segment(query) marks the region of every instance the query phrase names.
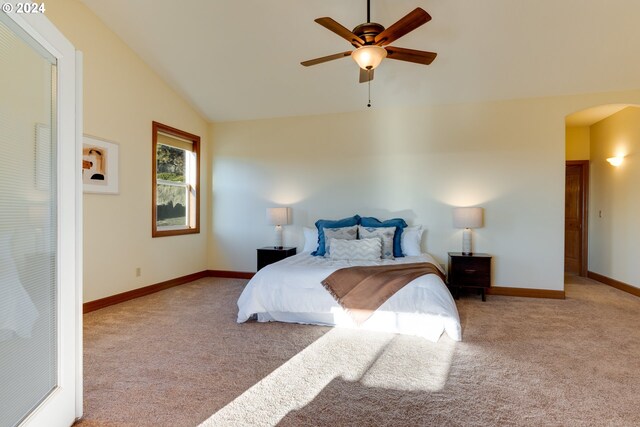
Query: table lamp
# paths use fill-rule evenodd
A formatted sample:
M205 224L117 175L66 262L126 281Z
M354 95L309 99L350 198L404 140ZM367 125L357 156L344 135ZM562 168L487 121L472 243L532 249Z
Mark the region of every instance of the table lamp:
M267 208L266 213L267 223L275 226L275 242L274 247L278 249L282 249L283 245L282 226L290 224L291 222L290 210L286 207L278 207L276 208Z
M462 255L472 255L472 243L471 228L478 228L482 227L483 219L483 208L479 207L461 207L453 209L453 215L454 227L464 229L463 234L463 242Z

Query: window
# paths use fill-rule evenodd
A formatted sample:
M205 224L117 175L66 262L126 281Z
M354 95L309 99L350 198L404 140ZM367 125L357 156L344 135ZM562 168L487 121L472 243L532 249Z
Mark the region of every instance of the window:
M199 233L199 159L200 137L153 121L153 178L152 237Z

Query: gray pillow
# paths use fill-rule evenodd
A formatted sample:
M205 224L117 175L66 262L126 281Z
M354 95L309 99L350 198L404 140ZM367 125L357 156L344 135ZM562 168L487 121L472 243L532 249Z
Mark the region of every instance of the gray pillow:
M332 250L330 256L331 259L340 260L379 260L381 253L381 239L376 237L377 238L372 238L356 240L343 240L333 239L331 244Z
M394 259L393 246L396 227L368 227L358 226L359 239L380 238L382 243L382 259Z
M325 228L323 229L325 237L325 257L330 257L330 243L331 239L350 240L357 240L357 235L358 225L353 226L338 228Z

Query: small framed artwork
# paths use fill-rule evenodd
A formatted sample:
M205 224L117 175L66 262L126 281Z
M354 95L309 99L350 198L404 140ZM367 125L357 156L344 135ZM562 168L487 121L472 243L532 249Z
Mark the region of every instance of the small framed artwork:
M117 143L112 142L85 135L83 139L82 173L83 187L83 192L88 193L119 194L119 147Z

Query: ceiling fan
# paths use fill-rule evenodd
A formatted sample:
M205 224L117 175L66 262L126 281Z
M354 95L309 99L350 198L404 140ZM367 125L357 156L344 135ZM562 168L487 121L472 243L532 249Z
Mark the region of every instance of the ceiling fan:
M370 21L370 0L367 0L367 22L357 26L351 31L329 17L321 17L314 21L343 38L353 45L356 49L301 62L302 66L310 66L349 56L357 62L360 68L360 74L359 79L360 83L368 82L373 79L373 70L386 58L428 65L436 58L437 53L389 46L389 44L431 20L431 16L421 8L417 8L386 29L380 24Z

